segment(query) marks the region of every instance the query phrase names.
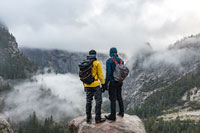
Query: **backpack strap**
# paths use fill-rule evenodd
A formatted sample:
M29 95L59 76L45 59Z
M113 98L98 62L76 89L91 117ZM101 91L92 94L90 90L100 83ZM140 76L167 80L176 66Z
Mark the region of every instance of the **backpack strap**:
M114 58L115 57L111 57L114 62L116 65L119 64ZM120 58L120 64L122 64L122 60Z

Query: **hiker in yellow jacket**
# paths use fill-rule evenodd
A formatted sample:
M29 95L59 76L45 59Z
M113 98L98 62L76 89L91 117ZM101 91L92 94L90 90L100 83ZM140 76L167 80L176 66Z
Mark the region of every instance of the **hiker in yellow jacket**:
M106 87L103 87L101 88L100 85L104 86L105 81L104 80L103 73L101 65L99 61L97 61L96 55L96 51L94 50L90 50L89 52L89 56L86 58L89 60L93 60L92 71L92 77L94 77L94 81L90 84L88 84L84 83L85 90L86 94L86 113L87 117L86 119L87 123L91 123L91 118L92 118L91 114L92 104L93 96L95 99L96 104L95 109L95 121L96 123L100 123L105 121L105 118L101 118L101 112L102 96L102 92L106 91L101 89L104 88Z

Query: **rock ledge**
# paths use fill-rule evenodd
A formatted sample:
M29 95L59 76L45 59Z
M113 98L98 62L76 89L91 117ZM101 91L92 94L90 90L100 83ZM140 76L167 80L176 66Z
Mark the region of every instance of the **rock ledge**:
M11 128L9 123L4 119L0 118L0 133L13 133L13 130Z
M140 118L134 115L134 116L129 115L125 114L124 118L118 117L117 116L117 120L114 122L112 122L108 120L106 122L99 124L95 124L94 120L93 119L92 124L87 124L85 120L85 116L79 117L72 120L69 124L69 129L70 133L146 133L143 122L142 122ZM103 117L106 114L102 114ZM93 117L94 119L94 116Z

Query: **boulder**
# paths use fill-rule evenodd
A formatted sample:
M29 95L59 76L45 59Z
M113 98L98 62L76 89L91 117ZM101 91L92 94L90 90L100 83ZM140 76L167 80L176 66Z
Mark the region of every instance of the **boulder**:
M1 118L0 119L0 133L13 133L13 130L12 130L10 125L5 119Z
M146 133L143 122L142 121L140 118L134 115L133 116L131 115L125 114L123 118L121 117L117 117L117 120L113 122L108 120L106 120L106 122L98 124L95 124L95 123L94 119L93 119L91 124L87 124L86 121L86 116L79 117L72 120L69 124L69 129L70 133ZM105 114L101 115L104 116ZM92 117L94 118L94 116Z

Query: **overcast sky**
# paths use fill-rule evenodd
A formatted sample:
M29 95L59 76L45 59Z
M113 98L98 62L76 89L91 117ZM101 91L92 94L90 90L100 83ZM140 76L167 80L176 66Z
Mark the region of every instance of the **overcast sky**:
M167 47L168 45L185 36L200 33L200 7L199 9L200 1L198 0L0 0L0 20L4 22L8 27L10 31L15 36L20 47L54 48L78 51L87 51L93 47L99 51L108 51L109 47L116 46L121 51L125 51L129 52L141 46L146 42L150 42L154 49L162 49Z

